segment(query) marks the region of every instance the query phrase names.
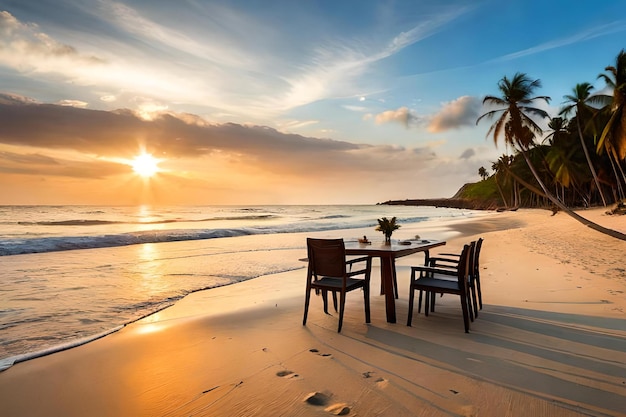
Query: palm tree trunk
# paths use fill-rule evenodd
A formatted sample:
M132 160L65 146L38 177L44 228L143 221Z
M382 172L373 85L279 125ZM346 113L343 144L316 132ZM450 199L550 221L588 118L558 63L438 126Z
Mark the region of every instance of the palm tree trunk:
M542 195L546 197L560 209L573 218L583 224L597 231L615 238L626 241L626 234L620 232L612 229L606 228L579 215L570 209L550 193L536 171L528 156L523 149L521 152L530 170L543 191L538 193L536 187L524 182L521 178L517 178L519 181L532 191L539 195Z
M591 161L587 147L585 143L580 124L580 119L581 118L577 117L577 125L579 136L584 153L595 183L602 200L604 208L607 206L606 200L602 191L598 178L597 174L593 165Z
M608 158L611 164L616 181L617 185L619 200L623 200L625 198L624 191L622 186L622 182L617 171L616 165L619 167L621 172L621 167L618 160L616 161L614 160L615 156L611 151L607 150ZM623 175L623 170L622 173Z
M613 147L611 147L606 150L609 154L609 158L612 155L614 159L613 160L619 171L620 171L623 183L626 184L626 175L621 165L620 160L617 154L617 153ZM620 177L616 174L616 178L618 182L619 188L621 192L621 198L623 199L625 198L623 189L621 186Z
M503 191L498 181L498 175L497 172L494 179L500 195L502 199L503 203L508 210L509 206L503 193Z

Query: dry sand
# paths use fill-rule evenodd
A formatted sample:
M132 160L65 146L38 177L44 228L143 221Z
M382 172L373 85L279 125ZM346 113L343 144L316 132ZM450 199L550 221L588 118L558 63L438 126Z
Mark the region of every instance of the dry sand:
M336 332L337 316L323 314L320 298L313 297L307 327L301 325L305 278L304 269L192 294L173 306L97 341L82 346L18 364L0 374L0 416L327 416L626 416L626 242L605 236L580 224L563 213L554 216L544 210L519 210L453 224L461 234L449 241L445 251L460 250L463 243L481 236L485 238L481 259L484 306L468 334L464 333L458 297L448 295L437 299L437 311L428 317L415 313L412 327L406 327L409 265L422 263L421 254L398 260L399 299L397 303L398 324L385 322L384 297L377 295L379 270L373 271L372 324L365 325L361 296L349 293L342 334ZM580 213L612 228L626 232L626 216L603 216L604 210L591 210Z

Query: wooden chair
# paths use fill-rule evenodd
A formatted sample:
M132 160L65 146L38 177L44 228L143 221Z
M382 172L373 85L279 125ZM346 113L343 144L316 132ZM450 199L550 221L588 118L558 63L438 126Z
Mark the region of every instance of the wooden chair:
M469 286L472 298L474 312L474 316L478 316L478 310L483 308L482 299L482 295L480 277L480 256L482 245L484 239L482 237L470 244L476 245L473 250L473 255L470 260L470 277ZM427 261L427 265L432 267L450 269L454 271L457 269L459 260L460 254L448 253L441 253L429 258Z
M421 309L422 298L422 294L426 292L425 313L427 317L430 309L431 298L437 293L459 295L461 303L465 332L469 332L470 324L470 320L474 319L470 308L469 295L469 280L470 260L472 249L472 245L465 245L458 259L458 267L456 270L456 280L450 278L450 272L443 269L427 266L419 266L411 268L411 277L407 326L411 326L412 320L415 291L420 291L418 309Z
M343 239L319 239L307 238L308 266L303 325L306 325L311 291L321 292L324 304L324 311L328 314L328 306L327 293L332 292L334 300L339 293L339 315L338 332L341 331L345 306L346 294L351 291L362 288L364 297L366 323L370 323L370 306L369 297L370 293L371 257L367 256L347 260ZM363 278L354 278L361 275ZM364 263L362 269L360 263Z

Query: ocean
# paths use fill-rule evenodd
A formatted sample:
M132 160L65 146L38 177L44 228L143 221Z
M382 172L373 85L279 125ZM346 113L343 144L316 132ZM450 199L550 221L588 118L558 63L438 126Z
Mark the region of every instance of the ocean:
M374 231L378 218L396 216L401 228L393 234L399 238L413 238L416 234L435 239L447 239L455 232L445 228L447 222L486 214L478 211L428 207L370 205L355 206L189 206L185 207L51 206L0 206L0 370L14 363L87 342L117 330L125 325L171 305L189 293L231 284L265 275L305 268L306 236L355 238L367 235L370 240L383 238L382 233Z

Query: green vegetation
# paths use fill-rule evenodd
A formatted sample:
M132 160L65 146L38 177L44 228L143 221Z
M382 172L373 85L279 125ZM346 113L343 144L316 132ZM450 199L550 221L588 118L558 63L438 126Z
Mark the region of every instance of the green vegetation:
M386 241L389 241L394 231L402 227L396 223L396 217L392 217L391 220L386 217L381 218L383 219L378 219L378 225L375 230L383 232L385 236Z
M484 180L474 183L467 184L462 187L455 196L455 198L460 198L468 200L475 200L495 203L495 205L502 205L503 203L497 188L494 175Z
M504 208L554 206L564 211L571 207L588 207L615 204L626 199L626 109L626 53L623 49L617 56L615 64L605 67L605 72L597 77L605 81L607 89L612 91L612 95L592 93L593 87L587 82L580 83L572 88L571 93L563 96L564 101L558 117L551 117L542 107L542 103L550 103L550 97L533 94L542 86L540 80L534 80L522 73L517 73L512 77L504 77L498 82L499 96L485 96L483 104L489 110L477 119L477 124L485 119L494 120L487 135L492 136L495 143L502 139L512 154L505 154L492 164L493 175L489 175L483 166L477 172L484 179L475 185L484 191L465 190L457 197L464 198L475 198L481 193L493 200L493 190L486 191L488 184L480 184L491 180L497 191L499 201ZM538 123L547 119L549 131L544 132Z
M626 53L623 49L617 56L615 64L605 67L605 72L597 76L607 84L603 91L611 91L612 95L592 94L593 87L584 81L573 87L570 94L564 95L563 105L557 116L552 117L542 108L551 101L550 97L535 95L535 91L542 87L539 79L534 80L523 73L517 73L512 77L503 77L498 83L499 95L488 95L482 100L487 112L478 118L477 124L483 120L494 120L487 133L497 145L500 139L513 154L504 154L491 165L492 174L482 166L477 171L482 180L472 184L466 184L451 198L398 200L382 203L392 205L420 205L478 209L516 209L520 207L550 207L555 213L560 210L593 229L626 241L626 234L601 227L574 212L573 208L615 205L615 209L606 211L613 214L625 214L626 189ZM544 132L539 123L547 120L548 131Z
M599 75L613 92L612 97L603 94L591 95L592 86L588 83L577 84L569 95L565 95L565 105L559 113L560 117L551 118L548 126L553 132L545 136L536 119L546 119L551 116L539 106L550 103L550 97L533 95L541 85L540 79L533 80L523 73L516 73L512 78L504 77L498 82L499 96L486 96L482 102L489 110L477 119L477 123L484 119L496 119L486 134L492 135L495 143L501 138L514 151L513 155L504 155L492 165L494 171L493 180L506 207L544 206L548 202L554 206L554 212L561 210L587 226L617 238L626 240L626 234L605 228L584 218L569 208L573 206L607 205L607 200L618 203L625 199L626 179L624 164L626 156L626 53L623 49L616 58L616 65L604 68L608 73ZM484 167L478 170L485 183ZM537 139L547 140L548 144L538 144ZM574 113L573 119L568 120L563 117ZM531 197L524 202L523 191ZM595 155L589 152L589 148L596 149Z

